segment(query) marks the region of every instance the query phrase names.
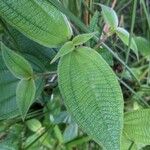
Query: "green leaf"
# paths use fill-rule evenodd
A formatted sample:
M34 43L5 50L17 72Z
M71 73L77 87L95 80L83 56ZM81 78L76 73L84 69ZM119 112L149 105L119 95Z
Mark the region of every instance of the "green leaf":
M60 91L64 100L68 110L82 129L89 135L98 143L104 147L104 149L113 150L120 150L120 143L123 124L123 99L121 90L115 75L109 66L99 54L92 49L87 47L81 47L76 49L67 55L61 58L59 63L58 70L58 80Z
M77 137L78 135L78 125L74 123L70 124L66 127L66 128L63 134L63 138L65 143L70 141Z
M76 46L81 45L89 40L93 37L94 37L94 35L98 32L92 32L94 33L81 34L76 36L72 41L75 47Z
M8 119L13 118L19 115L18 106L17 108L16 99L16 88L19 81L18 79L14 77L10 71L9 71L2 58L2 54L0 50L0 120ZM31 43L27 44L27 43L25 44L29 46L29 49L27 48L30 52L30 55L34 56L33 55L42 61L43 60L45 60L45 63L49 63L50 59L49 57L51 53L46 53L50 51L49 49L45 50L43 48L41 54L38 58L37 55L38 54L40 53L38 52L40 48L36 47L33 46L35 45L32 45L35 49L36 51L36 53L32 53L32 49L30 47ZM43 84L44 82L42 78L38 78L40 79L36 80L36 98L40 95L42 90L44 86ZM36 65L34 66L33 67L34 70L39 71L41 67L39 69L40 64L36 61ZM19 40L20 45L21 44L21 40ZM23 55L26 55L23 53L22 51ZM25 41L24 39L22 42ZM33 58L32 60L29 61L33 61ZM36 42L35 44L37 45ZM34 50L33 52L35 52Z
M65 43L62 47L58 52L54 58L51 62L52 63L53 63L59 58L67 54L75 49L75 47L72 41L68 41L70 42Z
M36 132L42 127L42 125L40 121L36 119L31 119L26 122L27 126L31 131Z
M35 97L36 88L35 83L33 79L29 79L29 80L22 79L18 84L16 91L16 98L17 104L23 119L24 119L29 109L29 108L33 102Z
M16 105L16 95L15 91L18 81L19 80L16 80L8 70L0 70L0 120L4 119L8 119L14 117L18 115L18 109Z
M108 23L109 27L113 28L117 28L118 26L118 18L116 12L111 8L101 4L100 7L101 5L102 10L102 14L107 25Z
M132 142L134 141L129 140L123 133L122 137L121 148L121 150L138 150L137 147L138 146L134 143Z
M13 1L7 0L1 0L0 3L0 16L4 19L11 25L21 32L29 38L45 46L50 47L56 47L63 44L70 39L70 38L72 34L72 30L68 21L66 17L58 10L47 1L35 0L29 1L31 0L20 0L22 1L14 0Z
M119 26L116 30L116 32L118 36L122 41L124 44L128 46L129 44L129 35L128 31L120 27ZM136 55L138 59L138 51L137 46L134 39L132 37L131 42L131 43L130 47Z
M1 46L3 58L6 65L11 72L14 76L20 79L23 78L29 78L33 75L33 71L32 68L28 62L24 58L13 51L11 50L2 43L1 42Z
M63 143L64 141L63 140L63 136L60 129L58 125L57 124L54 128L55 135L59 142L59 143Z
M13 44L13 46L16 49L22 54L24 58L28 60L32 66L33 70L36 72L40 72L40 73L48 70L52 70L52 66L53 67L57 68L53 65L49 65L49 63L53 58L56 54L57 53L57 49L53 48L48 48L41 45L33 41L26 37L18 31L13 28L9 26L8 27L10 32L12 36L16 41L17 42ZM10 35L6 36L8 35L5 35L5 39L7 39L9 37L10 39ZM15 41L10 41L10 43L12 43ZM8 45L11 46L12 46L11 44Z
M18 82L18 78L17 80L10 72L7 68L2 58L2 55L0 50L0 120L7 119L9 119L18 115L19 113L18 114L18 109L16 105L16 94L15 90Z
M126 113L124 117L124 132L127 134L128 138L138 144L150 144L150 118L149 120L150 113L150 109L140 109L142 110L138 110L131 112Z
M150 60L150 41L148 41L148 40L144 38L139 36L140 37L135 37L134 39L135 41L139 52L148 59Z

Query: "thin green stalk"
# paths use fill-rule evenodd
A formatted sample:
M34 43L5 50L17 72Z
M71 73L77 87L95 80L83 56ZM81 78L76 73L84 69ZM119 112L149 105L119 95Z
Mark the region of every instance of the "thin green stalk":
M122 3L119 5L118 6L119 9L118 12L119 13L124 9L127 7L129 6L127 5L131 5L129 4L133 1L131 0L127 2L125 3L126 4ZM121 8L119 7L122 6ZM121 0L120 2L122 2Z
M23 149L27 150L28 149L36 142L49 131L50 128L54 127L54 124L53 126L51 125L43 132L32 142L26 147Z
M131 28L130 32L129 39L128 49L127 50L125 63L127 64L128 62L130 52L131 42L133 35L133 31L135 22L136 12L137 4L137 0L134 0L133 9L132 15Z
M132 142L129 148L128 149L128 150L132 150L134 143L135 142Z
M150 32L150 16L147 10L146 5L144 0L140 0L141 5L142 4L144 11L145 14L147 19L149 30Z
M118 55L114 52L104 43L102 43L102 46L108 50L121 64L126 67L126 68L136 80L138 83L139 85L140 83L138 78L137 80L137 78L133 72L125 63Z
M129 86L122 80L118 78L118 79L123 86L124 84L124 88L125 86L130 92L134 94L136 98L140 100L141 101L137 101L138 103L144 107L149 108L150 108L149 104L140 96Z
M82 144L92 139L88 136L84 136L86 135L83 136L78 138L74 140L67 143L66 142L66 147L69 149L74 146Z

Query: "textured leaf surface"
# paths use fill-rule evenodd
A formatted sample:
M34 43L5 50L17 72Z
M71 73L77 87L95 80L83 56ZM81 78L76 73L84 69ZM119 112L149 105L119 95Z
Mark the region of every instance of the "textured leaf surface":
M33 72L32 68L28 62L24 58L13 51L11 50L3 44L1 44L2 49L2 53L4 61L6 65L12 73L12 74L18 78L28 78L32 76L33 74Z
M18 115L18 109L16 103L16 88L18 81L19 80L15 78L10 72L7 68L3 61L1 53L0 54L0 120L5 119L5 118L8 119L17 115Z
M24 119L30 106L32 103L35 97L36 88L35 83L33 79L26 80L22 79L19 83L16 90L16 98L17 104L18 106L23 119Z
M125 29L118 27L116 31L117 34L124 44L128 46L129 44L129 35L128 31L125 30ZM138 51L137 46L133 38L131 39L131 43L130 47L136 55L138 58Z
M68 22L65 16L47 1L45 0L18 0L1 0L0 3L0 16L6 20L6 21L17 29L24 34L33 40L45 46L51 47L55 47L67 41L71 37L72 33L72 31Z
M16 50L19 46L19 52L29 61L32 66L34 71L36 72L40 72L40 73L47 70L51 70L51 66L53 65L49 65L49 63L52 59L56 53L56 50L54 49L45 47L27 38L23 35L17 31L9 27L11 34L16 40L17 41L17 45L13 46ZM13 76L6 66L2 58L2 54L0 50L0 120L12 118L19 115L18 106L17 108L16 99L16 88L19 81L18 79ZM36 98L38 97L43 89L43 81L42 79L38 79L37 81L36 79L36 88ZM11 43L13 43L13 41L8 41ZM7 46L11 46L10 44Z
M83 34L77 35L72 41L75 46L81 45L91 39L96 33L97 32L92 32L94 33Z
M122 137L121 148L121 150L138 150L138 149L135 143L133 144L132 142L134 141L129 140L123 133Z
M137 110L132 112L126 113L124 119L124 131L131 140L137 142L135 143L146 144L150 144L150 118L149 120L150 113L150 109L140 109L142 110Z
M101 5L102 10L102 14L106 23L111 27L117 28L118 24L118 18L116 12L111 8L104 5Z
M75 47L72 41L68 41L70 42L65 43L62 47L58 52L54 58L51 62L52 64L54 62L59 58L65 55L73 50L74 50Z
M97 142L105 148L103 149L112 150L120 150L120 138L122 130L123 118L123 99L120 87L117 80L115 75L111 69L108 65L98 53L91 49L86 47L81 47L68 54L61 58L59 63L58 70L58 79L60 91L67 107L81 128L88 134Z
M33 41L26 37L22 34L13 28L12 27L8 27L11 33L11 34L16 41L17 44L14 43L13 46L15 49L19 50L20 53L29 61L32 66L33 70L36 72L41 72L49 70L51 70L52 66L53 65L49 65L49 63L56 54L57 53L57 49L53 48L48 48L41 45ZM12 47L12 45L11 44L7 45ZM9 41L12 43L15 41ZM6 36L5 38L7 39L7 35L4 36Z

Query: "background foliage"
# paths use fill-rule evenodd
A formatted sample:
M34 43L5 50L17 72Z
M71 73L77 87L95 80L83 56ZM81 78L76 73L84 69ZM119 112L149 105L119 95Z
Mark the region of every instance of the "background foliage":
M149 108L150 102L150 4L149 0L128 0L130 1L124 0L119 1L115 0L100 0L61 0L61 4L54 0L45 0L46 5L52 5L67 16L71 24L74 35L96 31L96 40L94 38L83 45L85 45L95 49L106 61L111 67L118 77L122 90L124 98L124 127L121 146L123 150L135 150L137 149L150 150L150 122L149 118L150 112ZM49 44L45 36L51 36L46 32L42 35L40 31L38 35L35 36L39 38L34 43L34 36L28 37L21 33L27 32L28 26L21 31L16 29L20 27L13 27L4 16L1 16L0 21L0 36L1 40L8 48L13 50L19 54L23 58L27 60L36 74L34 78L36 83L31 84L31 89L34 89L34 84L36 85L36 91L33 91L35 98L27 114L28 105L22 113L24 114L23 121L16 103L17 96L16 93L16 89L19 82L24 81L19 74L19 79L14 76L11 71L8 70L9 66L2 57L2 48L0 51L0 149L6 150L27 149L32 150L36 149L47 150L51 149L54 150L100 150L103 148L96 143L84 132L80 128L66 109L62 97L58 88L57 75L57 68L58 60L51 64L50 63L60 48L48 48ZM61 39L60 44L67 41L67 38L71 37L71 33L66 29L61 37L65 36L69 33L69 37ZM112 7L115 11L114 13L109 14L105 9L106 6ZM55 31L55 26L52 28L48 28L52 32L62 30L59 25ZM41 30L44 30L50 25L45 23ZM111 18L115 16L116 11L118 17L118 21ZM30 78L32 75L32 70L30 69L31 74L25 78ZM108 29L108 25L112 26L111 31ZM4 1L0 0L1 8ZM113 31L119 26L116 33ZM59 38L52 41L59 41ZM50 19L46 15L45 19ZM26 85L24 89L27 90Z

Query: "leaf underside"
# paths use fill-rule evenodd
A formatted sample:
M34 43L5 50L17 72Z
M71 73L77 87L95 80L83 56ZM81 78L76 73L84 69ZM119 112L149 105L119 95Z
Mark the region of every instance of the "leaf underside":
M111 69L103 59L98 53L91 49L86 47L82 47L77 49L61 58L59 63L58 70L58 79L60 91L67 107L81 128L88 134L98 143L104 147L104 149L111 150L120 150L120 136L122 131L123 117L123 100L120 87L114 73Z

